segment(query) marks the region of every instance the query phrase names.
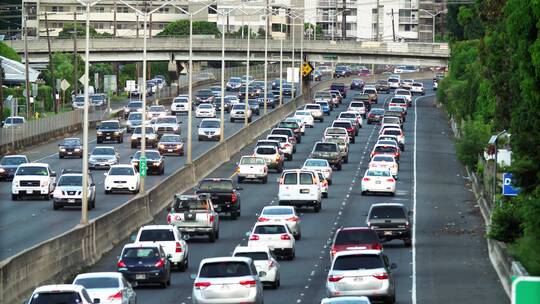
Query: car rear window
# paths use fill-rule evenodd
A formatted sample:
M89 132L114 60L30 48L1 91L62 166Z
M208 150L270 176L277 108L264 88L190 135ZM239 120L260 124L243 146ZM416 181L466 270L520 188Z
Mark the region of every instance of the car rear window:
M291 136L293 135L291 133L292 131L288 129L275 129L272 132L272 134L284 135Z
M390 78L389 77L388 82L396 83L394 82L399 82L399 80L395 78Z
M293 210L290 208L268 208L263 210L262 215L291 215L293 214Z
M225 262L220 262L206 263L202 266L198 277L211 278L219 278L236 277L247 276L251 275L250 268L248 264L244 262L234 261L223 261Z
M381 206L377 207L373 207L370 212L369 217L371 219L389 219L402 218L406 218L406 216L405 212L403 208L399 206Z
M394 135L398 136L401 135L401 131L397 130L384 130L383 134L386 135Z
M286 185L295 185L298 183L297 174L298 173L286 173L284 176L284 182L282 182Z
M352 102L350 105L350 107L365 107L364 103L362 102Z
M269 136L268 139L271 140L275 140L281 142L286 142L287 140L286 138L277 136L275 137Z
M177 198L174 203L173 208L174 212L178 213L185 212L200 210L205 210L205 212L208 208L208 203L204 200L184 200Z
M390 176L390 172L386 170L369 170L366 175L368 176L383 177L388 177Z
M397 151L396 147L390 146L379 146L375 147L375 152L384 153L395 153Z
M336 245L359 244L371 244L380 242L375 231L368 229L358 229L354 230L340 230L337 235L334 244Z
M115 175L121 176L124 175L134 175L134 171L133 168L129 167L114 167L109 170L108 175L114 176Z
M76 292L67 291L69 292L46 292L38 293L34 294L30 303L33 304L50 304L67 303L71 304L82 303L81 296Z
M150 258L159 257L159 251L155 248L148 248L141 247L137 248L126 248L123 253L123 257L128 258Z
M84 286L88 291L88 289L107 288L116 288L120 287L119 280L119 279L112 277L91 277L86 278L82 278L75 280L73 284L80 285Z
M259 147L256 149L256 153L258 154L265 155L272 155L276 153L276 152L275 148L271 147Z
M139 241L143 242L146 241L152 242L169 241L175 241L175 237L173 231L168 229L155 229L149 230L151 229L146 229L141 231L141 233L139 237Z
M235 257L248 257L252 259L254 261L268 260L269 258L267 253L265 252L239 252L234 254Z
M352 126L350 122L334 122L332 126L333 127L352 128Z
M284 225L259 225L261 226L257 226L254 231L255 234L280 234L287 233L287 231Z
M364 93L369 94L373 94L377 92L373 89L366 89L365 88Z
M337 257L335 261L333 266L333 270L355 270L372 269L383 268L384 266L382 259L379 255L373 255L364 254L360 255L351 255L341 256Z
M315 146L314 151L321 152L337 152L338 150L338 148L336 144L332 143L317 143Z
M244 165L263 165L265 164L265 160L263 158L251 157L243 157L240 163Z
M394 159L392 157L384 156L374 156L372 160L372 161L383 162L394 162Z
M232 181L228 180L204 180L200 182L199 186L199 190L208 191L232 191L234 187L233 186Z
M391 103L406 103L406 101L402 98L392 98Z
M341 113L339 117L342 118L356 118L356 114L352 113Z
M306 104L305 109L313 109L317 110L321 108L321 106L317 104L318 105L307 105Z
M300 173L300 184L303 185L312 185L313 183L313 177L311 173Z

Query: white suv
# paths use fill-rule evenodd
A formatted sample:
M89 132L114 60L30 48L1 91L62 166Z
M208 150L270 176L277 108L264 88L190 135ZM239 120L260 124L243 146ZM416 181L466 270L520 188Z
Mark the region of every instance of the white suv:
M114 165L109 169L108 173L103 174L106 176L104 182L105 194L108 194L114 191L128 191L132 193L138 193L140 188L140 178L139 174L133 165Z
M257 247L264 246L269 248L274 255L282 257L292 261L295 257L295 239L287 224L278 222L257 222L254 226L251 232L245 233L249 236L248 247Z
M185 271L188 267L188 246L177 227L172 225L147 225L140 228L134 241L137 244L144 246L152 244L157 244L161 245L170 262L181 271Z
M100 299L91 299L86 289L82 285L62 284L57 285L49 285L41 286L35 289L32 295L28 301L22 302L27 304L48 303L70 303L87 304L100 303Z
M25 196L40 196L46 200L50 200L50 196L54 189L56 180L56 173L50 169L49 164L43 163L26 163L19 166L14 176L12 183L12 200L17 200Z
M82 205L82 172L68 171L61 175L53 193L53 209L56 210L63 207L80 206ZM88 210L95 208L96 192L96 187L92 175L88 174Z
M279 191L278 193L279 205L289 205L298 207L305 206L310 206L314 207L315 212L319 212L321 208L322 196L322 191L320 188L320 184L318 176L315 172L308 170L295 169L293 170L286 170L283 172L279 181Z
M232 109L229 114L230 116L230 122L234 122L237 120L242 120L242 122L245 118L246 112L246 104L244 103L239 103L233 105ZM247 116L248 122L252 122L252 112L249 106L247 108Z
M174 98L170 108L172 116L173 115L175 115L179 113L188 113L189 109L189 97L186 95L181 95Z

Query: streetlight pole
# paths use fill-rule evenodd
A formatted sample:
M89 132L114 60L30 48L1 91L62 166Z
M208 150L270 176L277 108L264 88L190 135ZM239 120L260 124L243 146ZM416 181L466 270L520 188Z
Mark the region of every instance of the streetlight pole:
M302 74L301 69L302 66L304 62L303 44L304 42L304 29L305 15L302 15L302 22L301 26L302 32L300 44L300 66L299 64L300 70L300 74ZM299 75L300 87L300 95L303 95L303 75Z
M420 10L426 13L432 17L432 43L435 43L435 19L438 15L446 12L445 10L439 11L435 13L433 13L427 10L422 9Z
M283 103L283 93L282 89L283 75L283 36L283 22L281 22L280 27L280 31L282 35L282 36L280 39L280 65L279 92L279 104L282 105Z
M296 74L295 73L295 27L294 29L295 23L295 17L291 15L292 25L292 59L291 63L292 71L292 86L291 99L295 99L295 87L296 89L295 78Z
M225 20L223 20L222 25L222 47L221 70L221 96L220 127L221 131L220 132L220 142L224 142L224 131L225 133L224 126L224 107L225 101L224 103L225 95L225 79L224 81L225 73ZM223 17L225 16L224 14Z
M248 22L247 31L247 36L248 34L247 43L247 51L246 72L246 79L245 98L244 125L247 126L248 124L248 117L247 112L248 114L249 102L248 104L249 98L249 86L250 66L250 42L251 30Z
M190 14L189 35L189 60L188 83L188 97L189 95L188 104L188 128L187 141L188 139L187 157L186 164L192 164L192 104L193 106L192 97L192 89L193 91L192 85L193 63L192 57L193 51L192 53L193 33L193 14Z
M268 85L267 81L268 81L267 77L268 69L268 22L269 24L268 16L269 18L268 11L268 0L266 0L265 15L265 48L264 59L265 57L264 64L264 110L263 112L266 116L267 112L267 95Z
M146 87L147 67L147 19L148 15L147 6L147 2L144 2L143 27L143 70L142 93L142 104L143 112L141 124L141 147L139 160L139 171L141 168L141 160L145 159L146 139L146 114L147 116L146 107L146 99L147 91ZM145 176L140 176L140 192L144 194L145 188L144 190L145 180Z

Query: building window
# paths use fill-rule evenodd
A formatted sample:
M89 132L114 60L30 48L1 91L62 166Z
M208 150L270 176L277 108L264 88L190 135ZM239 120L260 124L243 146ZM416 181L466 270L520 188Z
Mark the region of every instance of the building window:
M92 23L91 27L92 26L95 29L104 29L104 23Z
M120 13L129 13L129 8L124 6L120 7L117 7L117 12Z
M82 6L77 6L76 8L76 12L81 13L85 12L86 8Z
M36 20L37 18L37 4L35 3L27 3L29 2L25 3L26 12L27 20Z
M127 23L118 23L117 25L117 29L120 30L125 30L129 28Z
M62 6L52 6L51 11L54 12L64 12L64 7Z
M287 32L287 26L285 25L283 25L283 31L281 31L282 24L273 23L272 26L272 31L275 32L283 32L283 33Z
M99 6L94 8L94 12L99 13L103 13L105 12L105 8L103 6Z
M208 14L216 14L217 10L217 4L212 4L214 5L210 5L208 8Z
M169 12L169 7L163 7L159 9L159 13L163 13L168 14Z

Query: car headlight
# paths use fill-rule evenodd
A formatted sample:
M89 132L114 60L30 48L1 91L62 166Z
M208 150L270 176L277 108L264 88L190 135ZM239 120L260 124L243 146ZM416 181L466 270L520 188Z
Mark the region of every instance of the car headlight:
M131 138L131 140L136 140L137 139L136 135L132 135Z
M183 146L179 144L175 146L177 147L175 148L179 149Z
M119 135L121 133L117 132L114 132L114 135Z
M100 136L104 133L100 131L97 131L97 135Z
M62 152L65 152L67 150L64 148L60 148L61 153Z
M159 147L161 149L165 149L165 145L164 144L160 144Z
M79 148L75 148L74 150L75 152L79 152L82 150Z
M48 181L44 180L43 182L42 180L40 186L43 187L49 186L48 185Z
M5 171L5 169L1 168L0 169L0 173L4 173Z

